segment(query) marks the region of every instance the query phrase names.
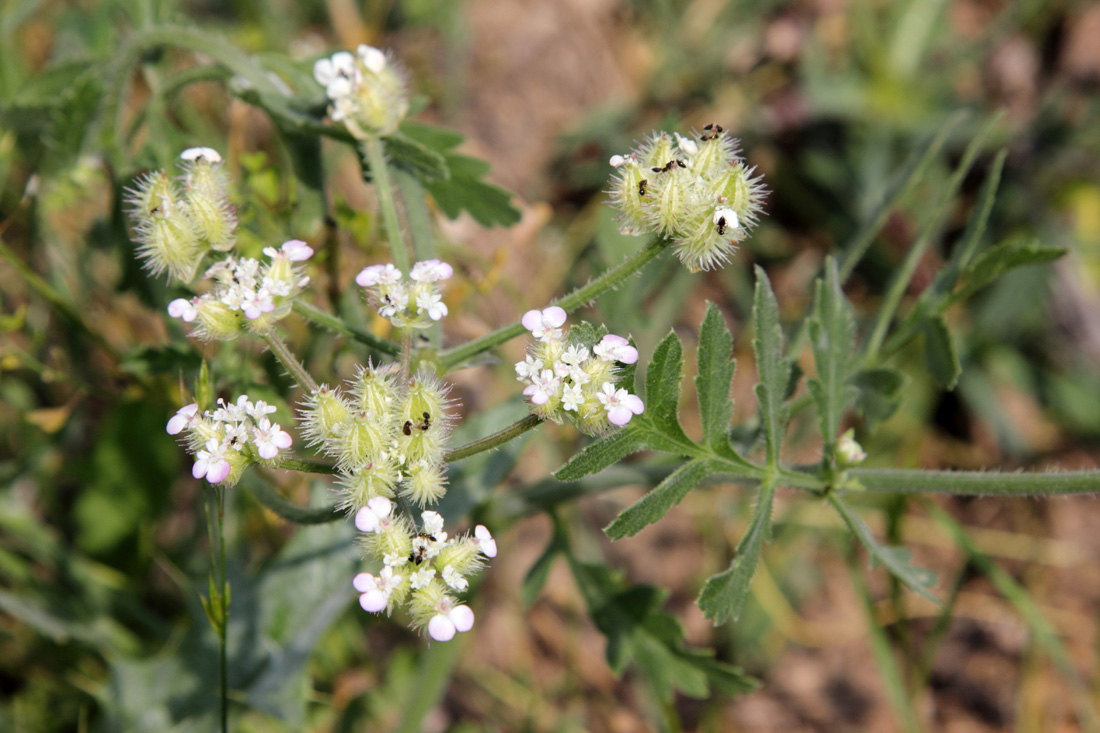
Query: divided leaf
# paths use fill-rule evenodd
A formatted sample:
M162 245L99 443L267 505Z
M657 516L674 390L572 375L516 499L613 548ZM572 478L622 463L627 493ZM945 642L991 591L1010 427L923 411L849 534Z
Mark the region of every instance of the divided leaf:
M733 404L730 398L730 390L737 363L732 357L733 341L719 310L713 303L708 302L705 317L700 327L697 357L698 374L695 379L704 442L716 449L728 445L728 433L732 417Z
M816 378L809 380L808 385L817 407L826 455L832 455L843 412L858 393L848 382L849 366L853 350L855 326L851 312L840 285L836 261L830 256L825 262L825 277L816 284L813 313L809 323L811 342L817 373Z
M643 497L618 515L603 531L612 539L620 539L635 534L645 527L661 519L670 509L681 501L691 489L696 486L714 470L710 463L703 459L694 459L684 464Z
M648 444L645 437L635 424L637 417L633 421L621 430L599 439L585 447L581 452L575 455L553 474L559 481L575 481L589 474L599 472L630 454L647 448Z
M677 441L689 442L679 422L678 411L683 364L682 345L675 332L671 331L657 346L646 372L646 394L644 420L659 432Z
M982 253L968 270L964 286L951 296L949 304L961 301L988 285L1011 269L1034 264L1041 264L1053 261L1061 257L1066 253L1065 249L1040 245L1036 240L1023 243L1012 241L1000 244Z
M767 462L769 466L778 467L779 447L782 440L786 419L783 397L786 391L790 374L790 361L783 356L783 338L776 299L765 271L757 265L755 271L757 280L755 289L753 319L755 335L754 346L760 383L756 387L756 394L760 405L762 426L765 434Z
M906 548L884 545L876 541L869 527L851 509L844 501L833 493L827 498L869 553L871 560L871 567L881 564L900 580L921 595L939 605L940 601L929 589L936 584L937 577L935 573L927 569L910 565L911 552Z
M706 617L716 625L737 619L742 611L747 597L750 582L754 574L763 543L770 536L772 503L774 495L774 485L763 484L750 526L735 550L735 557L729 569L708 579L696 602Z
M450 172L444 156L415 139L396 131L384 138L385 151L390 160L397 166L414 174L424 183L449 179Z

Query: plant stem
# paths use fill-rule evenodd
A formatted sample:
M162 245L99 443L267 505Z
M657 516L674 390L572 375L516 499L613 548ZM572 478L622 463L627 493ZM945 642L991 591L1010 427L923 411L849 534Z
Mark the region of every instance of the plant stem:
M553 303L569 312L593 300L605 292L617 286L639 270L672 244L672 240L665 238L657 238L615 267L607 271L586 285ZM452 371L473 357L508 341L525 331L519 320L460 346L440 352L440 362L445 372Z
M277 468L302 472L309 473L331 475L337 473L337 469L335 465L330 463L308 459L285 457L278 460Z
M409 255L401 228L395 200L392 182L389 175L382 138L371 136L362 144L370 166L379 202L384 227L395 267L407 275L409 271Z
M351 339L358 341L376 350L391 356L401 355L401 347L396 343L376 336L368 332L349 325L339 318L317 307L302 301L295 301L293 310L308 320Z
M940 494L990 496L1031 496L1100 493L1100 471L1004 473L973 471L936 471L881 469L849 469L847 473L851 479L857 479L868 492L885 492L899 494Z
M255 478L247 481L242 481L240 485L244 487L257 501L283 519L289 522L306 525L327 523L341 519L344 515L336 505L317 507L301 507L289 502L271 488L267 480Z
M541 419L533 415L529 415L497 432L478 440L473 441L452 450L445 454L444 459L447 463L453 463L494 448L506 443L541 424Z
M305 391L312 394L318 390L317 384L273 329L262 336L272 352L280 362L294 378L300 387Z
M218 506L217 519L219 539L219 561L221 621L222 627L219 643L221 702L221 725L222 733L228 733L228 671L227 648L228 616L228 583L226 571L226 557L224 519L225 491L220 489L215 489L218 495Z

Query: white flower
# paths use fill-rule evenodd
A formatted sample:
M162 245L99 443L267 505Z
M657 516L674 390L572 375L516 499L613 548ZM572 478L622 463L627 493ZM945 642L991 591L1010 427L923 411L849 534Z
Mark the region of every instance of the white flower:
M613 168L618 168L627 163L627 158L621 155L614 155L609 159L609 163Z
M452 565L448 564L443 570L441 576L446 585L460 592L466 591L469 585L467 580L460 574L455 569Z
M195 419L198 409L197 403L193 403L180 408L177 412L169 421L166 428L168 434L175 435L179 433Z
M388 553L383 556L383 561L384 565L392 567L400 567L408 562L408 555L397 552L392 553Z
M560 357L561 362L569 366L579 365L585 361L589 356L588 349L582 346L570 345Z
M402 272L391 263L383 265L375 265L364 268L355 278L356 283L363 287L372 287L379 284L387 284L391 285L399 283L403 277Z
M422 293L417 296L416 301L418 312L421 313L426 311L433 321L438 321L448 313L448 308L442 301L441 295L434 293Z
M583 404L585 400L582 387L578 385L567 385L563 388L562 395L562 401L563 409L567 410L578 411L579 406Z
M416 282L427 283L436 282L448 279L453 276L453 269L451 265L438 259L432 259L419 262L413 265L410 274L410 278Z
M837 457L842 466L855 466L861 463L866 459L867 455L860 445L854 438L854 429L848 429L840 438L836 446Z
M528 354L523 362L517 362L515 365L515 371L517 375L517 381L524 381L539 374L543 367L543 362L539 359L534 358Z
M604 406L610 422L617 426L623 426L630 422L633 415L641 415L644 411L644 405L639 397L631 394L625 389L616 389L610 382L604 382L601 391L597 393L597 397Z
M180 318L184 321L189 323L195 321L198 315L197 299L190 300L181 298L177 298L169 304L167 310L170 316L174 318Z
M387 566L382 569L378 578L368 573L359 573L353 580L353 585L360 594L360 604L363 609L369 612L379 612L386 608L393 591L399 586L403 579L401 575L395 575L392 568Z
M567 316L565 310L557 306L552 306L542 310L531 310L524 314L521 320L522 325L531 332L534 338L541 341L548 341L562 337L560 327L565 323Z
M476 525L474 533L475 538L473 541L483 554L490 558L495 558L497 554L497 545L488 528L483 525Z
M424 532L436 538L438 542L442 542L446 540L447 534L443 532L444 526L444 518L437 512L428 510L421 514Z
M263 417L253 429L254 443L260 456L265 459L272 459L278 456L280 450L289 449L292 445L292 437L280 428L279 424L272 424L267 417Z
M180 158L186 161L205 160L214 163L218 163L222 161L220 154L214 149L207 147L193 147L185 150L181 153Z
M360 44L357 49L358 56L365 67L373 73L378 74L385 68L387 62L385 53L379 49L365 44Z
M430 584L436 574L435 569L428 567L424 567L414 573L410 577L409 581L412 588L417 590Z
M305 242L301 240L288 240L282 244L279 251L272 247L267 247L263 249L263 253L269 257L274 258L278 256L285 256L291 261L295 262L308 260L314 254L314 250Z
M604 361L616 361L626 364L635 364L638 358L638 352L625 338L612 334L606 334L593 349L594 354Z
M207 442L204 450L199 450L196 455L196 460L192 472L193 477L197 479L205 477L208 482L212 484L220 483L231 473L231 466L226 457L227 445L212 437Z
M451 640L457 632L465 632L472 628L474 621L474 614L468 606L461 605L451 608L449 602L445 601L438 614L429 621L428 632L432 639L443 642Z
M265 402L261 400L254 404L250 403L244 406L245 412L255 420L259 420L270 414L274 413L277 409L275 406L269 405Z
M366 506L362 508L357 512L355 520L356 527L361 531L371 533L379 531L383 523L389 516L392 510L392 503L388 498L379 496L368 501Z
M698 153L699 151L698 145L693 140L683 137L677 133L673 133L677 143L677 147L687 156L692 156Z
M527 387L523 390L523 394L530 397L533 404L540 405L545 404L552 397L557 395L560 388L560 380L555 375L553 371L546 369L540 375L532 376L531 379L532 384Z

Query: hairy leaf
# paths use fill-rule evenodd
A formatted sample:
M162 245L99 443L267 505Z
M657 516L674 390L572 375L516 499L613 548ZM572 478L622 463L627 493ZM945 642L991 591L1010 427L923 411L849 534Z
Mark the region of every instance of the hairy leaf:
M827 498L869 553L872 567L881 564L900 580L922 596L938 604L939 600L930 592L930 588L935 585L937 577L935 573L927 569L914 566L910 564L911 553L908 549L880 544L875 539L870 529L851 509L844 501L834 493Z
M707 618L717 625L737 619L743 609L751 580L756 568L763 543L770 535L772 505L774 494L774 485L765 482L762 487L750 526L736 548L735 557L729 569L708 579L697 600L697 604Z
M604 530L607 535L613 539L620 539L635 534L645 527L661 519L671 508L677 504L715 468L705 459L694 459L686 463L638 501L619 514Z
M825 277L816 283L813 311L809 324L811 343L817 374L808 384L819 414L820 428L827 456L832 454L843 412L856 395L856 390L848 384L849 367L853 350L855 325L848 304L841 289L836 261L830 256L825 262Z
M680 389L682 378L683 359L681 342L674 332L670 332L656 348L646 372L646 381L645 422L661 433L674 440L688 442L680 424L678 416Z
M415 174L423 182L447 180L451 174L444 156L415 139L399 132L384 137L385 152L395 166Z
M698 374L695 379L704 442L714 447L728 444L728 435L733 407L730 397L731 382L734 376L736 363L732 356L732 338L717 307L708 301L705 317L699 331L699 343L697 355Z
M773 467L778 466L779 451L786 420L783 400L790 373L790 363L783 355L783 335L779 320L778 306L768 278L763 269L757 266L755 271L757 280L755 289L753 319L755 335L754 342L759 380L756 390L761 412L761 423L765 433L767 462Z
M597 472L617 462L627 455L644 449L648 446L644 434L635 423L636 419L619 431L599 439L585 447L582 451L574 456L555 472L555 477L561 481L574 481L586 475Z
M901 401L901 392L906 382L906 377L901 371L887 367L879 367L859 371L853 376L851 382L859 392L856 405L870 423L885 420L893 415Z
M927 367L938 384L946 389L953 389L961 372L961 367L956 347L952 336L942 315L930 319L924 324L925 344L925 352Z

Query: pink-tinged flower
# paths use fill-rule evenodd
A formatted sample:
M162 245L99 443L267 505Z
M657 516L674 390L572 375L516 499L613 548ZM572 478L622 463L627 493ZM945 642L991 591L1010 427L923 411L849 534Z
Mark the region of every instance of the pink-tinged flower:
M364 532L377 532L392 511L392 503L387 497L375 497L368 501L367 506L360 509L356 515L355 522L357 528Z
M175 435L179 433L192 422L198 411L198 407L197 403L193 403L180 408L177 412L169 421L166 428L168 434Z
M474 533L474 543L483 554L490 558L495 558L497 554L497 545L488 528L483 525L476 525Z
M537 405L542 405L549 401L550 397L557 396L560 386L560 381L554 374L553 370L545 369L540 375L532 376L531 379L532 384L527 387L523 390L523 395L531 397L531 402Z
M443 642L451 640L457 632L465 632L472 628L474 621L474 614L468 606L460 605L448 609L440 608L441 612L430 620L428 626L428 633L434 640ZM444 605L449 605L445 600Z
M517 381L524 381L529 378L537 376L543 367L543 361L529 355L525 357L525 361L515 363L515 371L517 375Z
M314 254L314 250L305 242L301 240L290 240L281 244L281 250L291 261L298 262L308 260Z
M359 573L353 580L353 585L360 594L360 604L363 609L369 612L379 612L385 609L393 592L403 580L402 576L394 574L392 567L386 566L381 571L378 578L368 573Z
M542 310L532 310L525 313L521 320L522 325L531 332L534 338L541 341L547 341L561 336L560 327L565 323L567 316L565 310L557 306L551 306Z
M451 265L438 259L433 259L415 263L412 268L410 274L410 278L416 282L427 283L436 282L448 279L453 276L453 269Z
M620 427L629 423L633 415L641 415L644 411L644 404L638 396L630 394L625 388L616 390L610 382L604 382L601 391L597 393L597 397L604 406L610 422L615 425Z
M604 361L616 361L626 364L635 364L638 359L638 352L625 338L612 334L607 334L602 339L593 349L594 354Z
M212 437L206 444L206 450L199 450L196 455L196 460L192 471L193 477L197 479L205 477L209 483L216 484L226 479L231 471L231 466L226 457L227 445Z
M402 278L402 272L395 267L391 262L384 265L375 265L364 268L355 278L356 283L362 287L372 287L381 284L393 285L399 283Z
M292 445L292 437L286 432L282 430L278 424L272 424L267 417L263 417L253 429L254 441L258 454L265 459L272 459L278 456L280 450L289 449Z
M268 291L262 289L258 291L246 291L242 300L241 309L246 317L250 320L255 320L261 317L262 314L272 312L275 308L272 296Z
M195 321L198 315L197 298L191 300L178 298L170 302L167 309L168 314L174 318L180 318L184 321L189 323Z

